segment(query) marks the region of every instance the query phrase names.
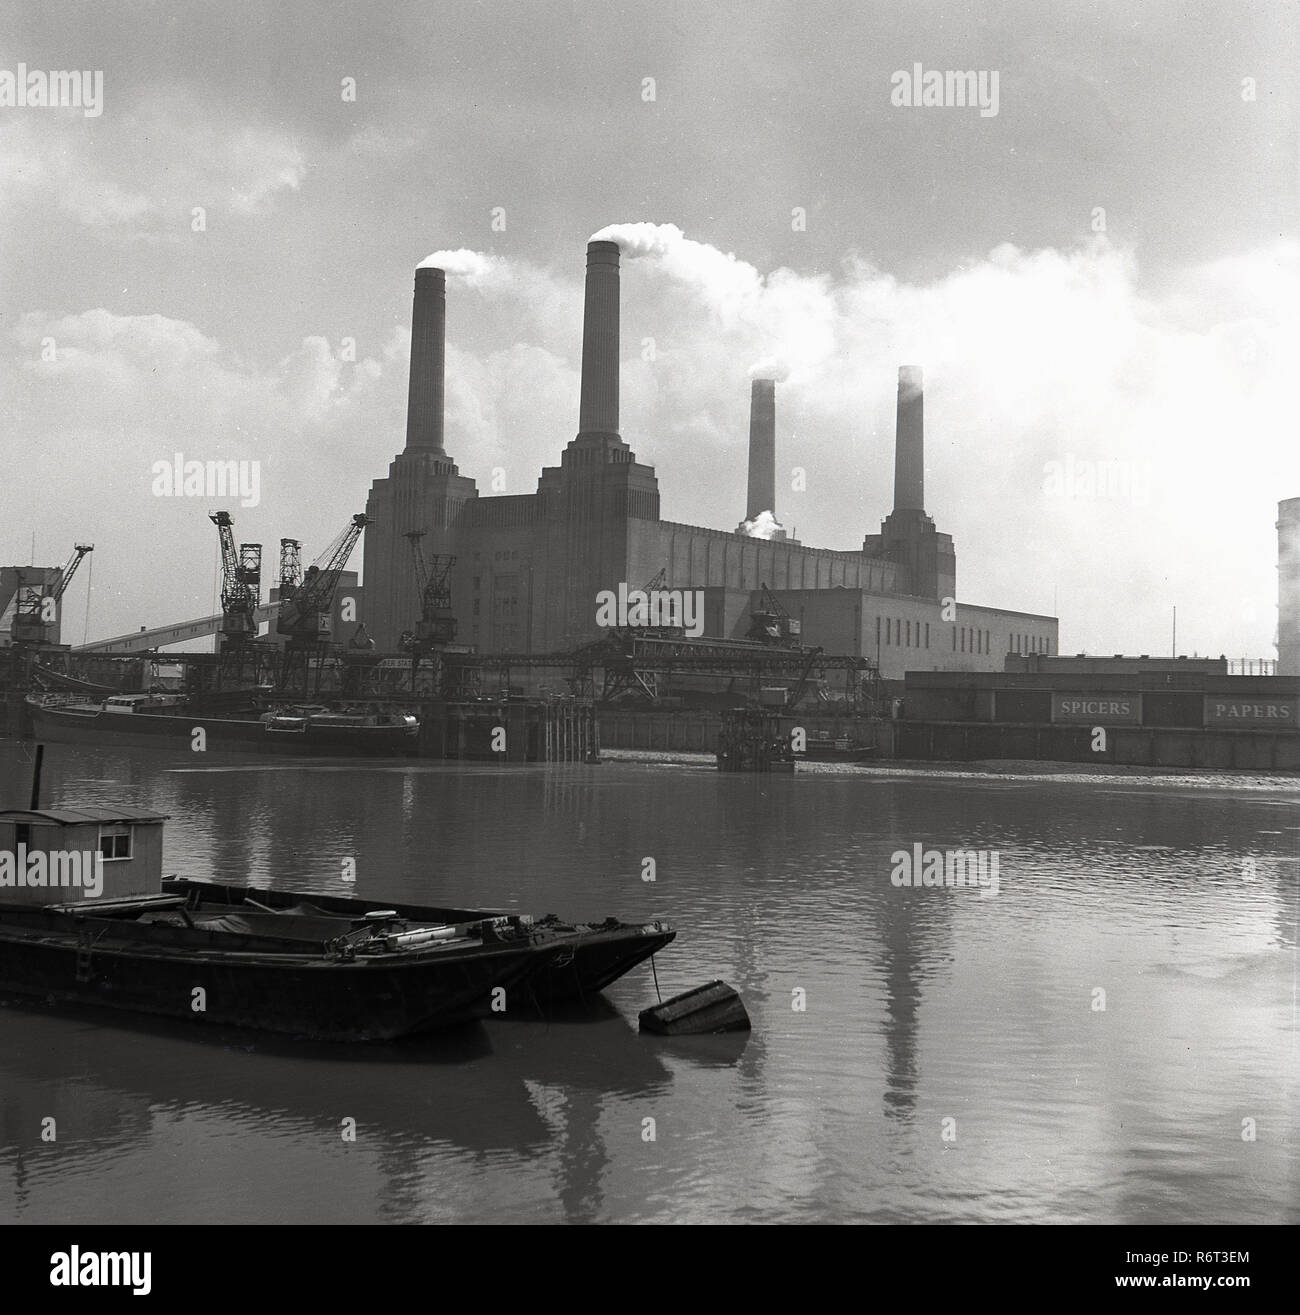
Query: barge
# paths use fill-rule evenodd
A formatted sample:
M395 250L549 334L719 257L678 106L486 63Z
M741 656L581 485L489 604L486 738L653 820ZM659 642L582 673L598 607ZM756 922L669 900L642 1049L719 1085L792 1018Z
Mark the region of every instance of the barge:
M26 703L36 740L45 742L191 750L200 731L205 751L287 755L405 756L417 753L420 727L415 716L366 708L334 710L322 705L289 705L246 718L187 714L185 696L162 694L117 694L99 701L59 694L30 695Z
M161 874L163 815L120 808L37 806L35 789L32 808L0 810L0 991L39 997L57 1004L87 1005L329 1041L388 1041L487 1017L533 1017L549 1003L598 992L675 939L667 923L567 923L556 917L383 903L335 895L267 890Z

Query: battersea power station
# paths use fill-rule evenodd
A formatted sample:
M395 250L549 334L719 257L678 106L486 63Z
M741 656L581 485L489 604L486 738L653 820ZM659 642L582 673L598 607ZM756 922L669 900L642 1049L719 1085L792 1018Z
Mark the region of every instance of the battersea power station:
M1007 653L1054 655L1058 650L1056 618L971 605L957 595L955 546L925 511L923 400L921 371L907 366L899 370L893 509L855 552L814 547L789 539L776 521L776 384L768 378L752 382L747 499L739 528L689 526L663 518L655 468L641 463L620 433L620 246L596 239L587 248L579 414L576 434L560 453L559 465L542 468L534 494L481 496L473 479L461 474L444 441L446 282L444 270L421 266L415 276L407 428L404 448L370 489L364 554L366 626L379 649L393 652L419 615L419 590L409 533L423 530L423 552L455 556L449 579L459 641L484 653L559 654L601 637L599 599L633 590L693 591L704 636L735 641L751 633L751 615L776 603L798 622L801 642L835 654L870 659L886 678L900 679L905 670L1001 671Z

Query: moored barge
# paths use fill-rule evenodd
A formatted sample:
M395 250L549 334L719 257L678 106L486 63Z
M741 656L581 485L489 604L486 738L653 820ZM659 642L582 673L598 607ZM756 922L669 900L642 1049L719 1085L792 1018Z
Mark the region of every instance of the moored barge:
M0 810L0 990L66 1004L87 1005L333 1041L387 1041L487 1016L532 1017L549 1003L600 990L675 938L667 923L568 924L556 918L388 904L328 894L288 893L161 875L163 815L119 808L42 808Z
M246 717L222 717L187 713L183 695L119 694L100 700L48 694L30 696L26 704L37 741L189 750L196 744L196 732L201 731L204 750L279 755L403 756L417 753L420 722L412 715L374 710L334 710L321 705L293 705Z

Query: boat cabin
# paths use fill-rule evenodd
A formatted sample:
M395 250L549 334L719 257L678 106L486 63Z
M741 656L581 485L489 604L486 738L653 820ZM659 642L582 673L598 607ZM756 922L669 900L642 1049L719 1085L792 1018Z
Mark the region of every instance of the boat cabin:
M127 896L158 893L161 884L163 824L167 816L124 808L91 806L0 810L0 903L40 905L113 900Z
M118 714L128 714L160 709L178 709L186 704L185 696L173 694L136 693L114 695L104 699L103 712Z

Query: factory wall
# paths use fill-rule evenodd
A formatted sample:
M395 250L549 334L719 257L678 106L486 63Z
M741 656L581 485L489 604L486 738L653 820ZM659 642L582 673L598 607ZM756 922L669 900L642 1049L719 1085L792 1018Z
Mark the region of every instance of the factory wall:
M901 679L906 671L917 668L942 671L1002 671L1007 653L1056 653L1059 641L1056 618L960 603L951 608L941 601L891 594L833 590L775 590L775 595L791 616L801 620L802 643L839 654L865 657L876 663L885 679Z
M1300 727L1300 678L1230 676L1216 672L1188 669L1185 673L1133 668L1125 672L1103 671L974 672L967 674L929 670L909 670L906 676L904 718L923 721L986 721L1091 726L1197 727L1294 735Z

